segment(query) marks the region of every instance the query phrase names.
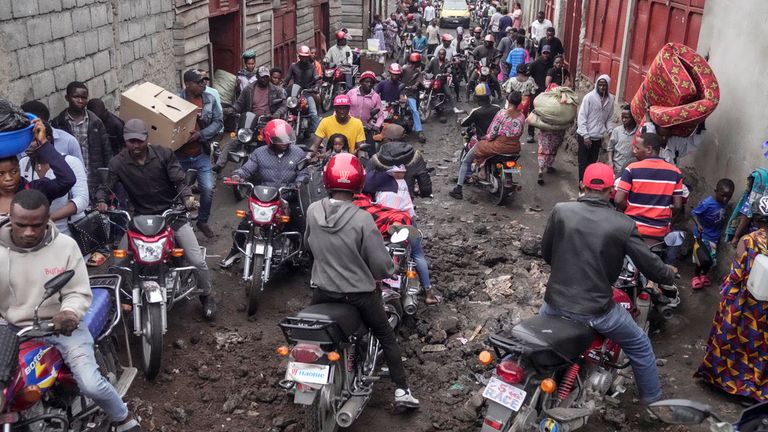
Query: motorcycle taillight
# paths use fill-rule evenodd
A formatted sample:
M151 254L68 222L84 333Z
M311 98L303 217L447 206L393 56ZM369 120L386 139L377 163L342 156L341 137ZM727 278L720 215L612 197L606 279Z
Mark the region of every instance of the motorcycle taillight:
M342 80L343 78L343 71L340 69L336 69L334 73L334 79L337 80Z
M509 360L505 360L496 365L496 373L498 377L508 384L520 384L525 378L525 371L518 363Z
M290 353L290 358L296 362L305 363L314 363L323 356L324 352L318 345L302 343L299 343L293 347Z

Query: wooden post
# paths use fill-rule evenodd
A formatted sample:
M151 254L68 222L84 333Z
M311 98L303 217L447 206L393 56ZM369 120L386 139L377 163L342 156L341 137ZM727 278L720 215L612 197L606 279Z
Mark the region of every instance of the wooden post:
M628 0L627 12L624 29L620 64L619 75L617 80L616 95L616 101L624 100L623 96L626 87L626 83L629 63L629 57L632 40L632 30L637 0Z

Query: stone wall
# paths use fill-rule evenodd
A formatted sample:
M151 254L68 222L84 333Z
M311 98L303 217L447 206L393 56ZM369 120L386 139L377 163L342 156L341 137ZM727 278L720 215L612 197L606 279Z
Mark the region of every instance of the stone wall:
M47 104L53 116L66 106L63 91L69 82L76 80L85 82L89 88L91 97L103 97L109 106L114 108L118 92L137 82L147 80L175 88L174 71L167 66L173 62L172 38L170 31L174 19L173 4L167 0L0 0L0 56L5 60L0 63L0 95L18 104L28 100L37 99Z

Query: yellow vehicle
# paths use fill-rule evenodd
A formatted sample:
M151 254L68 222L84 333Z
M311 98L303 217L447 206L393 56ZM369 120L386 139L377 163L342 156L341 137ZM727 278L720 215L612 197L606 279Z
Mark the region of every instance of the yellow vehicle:
M470 27L470 15L469 8L465 0L446 0L442 8L440 15L440 22L439 20L440 27L444 28L462 26L466 29Z

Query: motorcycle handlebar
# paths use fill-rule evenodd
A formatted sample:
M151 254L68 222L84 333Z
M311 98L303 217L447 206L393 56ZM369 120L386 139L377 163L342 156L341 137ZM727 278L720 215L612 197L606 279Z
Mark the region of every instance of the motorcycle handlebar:
M223 180L223 184L225 185L242 186L246 186L252 189L255 188L253 184L249 182L240 180L241 181L235 181L230 178L232 177L225 177Z
M27 340L32 339L45 337L54 335L58 333L55 329L55 326L52 320L43 320L34 325L23 328L17 332L17 337L23 340Z

